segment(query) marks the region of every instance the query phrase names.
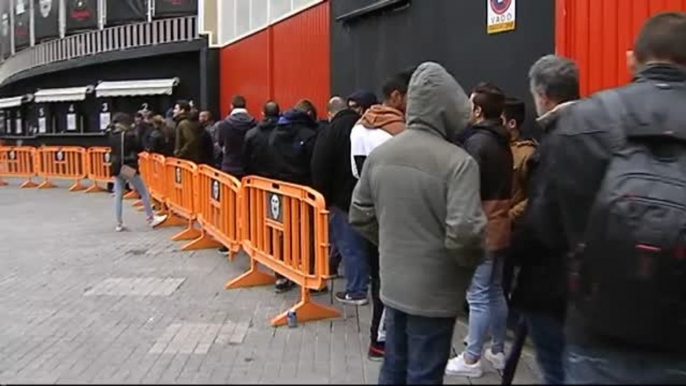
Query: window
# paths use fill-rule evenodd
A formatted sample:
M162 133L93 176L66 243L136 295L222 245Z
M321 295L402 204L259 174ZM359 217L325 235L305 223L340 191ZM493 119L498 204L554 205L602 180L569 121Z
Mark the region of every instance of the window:
M291 0L269 0L270 4L269 20L272 21L276 20L286 15L291 11Z

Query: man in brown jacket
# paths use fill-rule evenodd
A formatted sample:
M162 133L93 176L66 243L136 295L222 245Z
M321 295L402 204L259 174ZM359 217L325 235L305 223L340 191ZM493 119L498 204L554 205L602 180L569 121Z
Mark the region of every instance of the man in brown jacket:
M510 134L510 146L513 154L514 170L512 192L511 208L509 213L511 221L514 222L521 217L526 207L528 195L527 192L527 183L529 175L529 170L528 163L530 158L534 153L539 144L534 139L523 139L521 136L521 128L524 122L526 114L526 108L524 102L516 98L507 98L503 115L503 119L506 128Z

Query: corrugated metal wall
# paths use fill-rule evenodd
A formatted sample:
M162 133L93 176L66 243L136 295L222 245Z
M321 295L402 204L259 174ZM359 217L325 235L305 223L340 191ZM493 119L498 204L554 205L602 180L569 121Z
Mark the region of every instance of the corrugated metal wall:
M313 101L323 118L326 113L326 104L330 95L330 55L329 2L326 1L253 35L223 48L220 61L221 103L222 116L228 114L231 97L236 94L243 94L248 100L248 108L255 117L260 117L262 104L270 99L276 100L284 110L293 106L299 99L307 98Z
M636 37L646 19L657 13L665 11L686 10L686 0L557 0L556 9L556 47L557 53L576 60L581 70L581 86L583 95L588 95L600 90L617 86L629 82L630 76L627 70L626 52L632 49Z

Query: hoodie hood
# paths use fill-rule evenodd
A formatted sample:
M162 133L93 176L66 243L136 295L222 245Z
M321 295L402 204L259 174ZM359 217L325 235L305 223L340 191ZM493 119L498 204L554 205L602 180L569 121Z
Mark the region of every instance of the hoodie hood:
M306 112L296 109L292 109L287 111L280 117L278 122L278 126L284 126L294 124L301 124L313 129L317 129L317 124Z
M190 116L189 114L184 112L185 113L181 113L173 118L173 120L177 123L178 123L184 120L190 120Z
M253 127L257 126L257 121L251 116L247 112L243 112L239 111L231 114L225 119L232 127L240 130L247 131Z
M411 130L420 130L430 132L439 135L449 141L464 131L469 119L470 104L469 99L462 87L441 65L431 62L427 62L418 67L411 80L408 92L407 128Z
M259 123L258 128L260 130L271 130L275 128L278 123L279 119L279 117L268 117L263 120L263 121Z
M394 108L382 105L375 105L368 110L360 120L360 124L369 129L381 129L387 132L393 136L400 134L405 128L405 117L402 112Z

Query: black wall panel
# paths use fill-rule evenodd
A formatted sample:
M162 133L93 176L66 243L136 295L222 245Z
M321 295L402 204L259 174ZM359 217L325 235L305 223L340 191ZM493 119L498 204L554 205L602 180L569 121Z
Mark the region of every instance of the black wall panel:
M30 44L30 0L14 0L14 29L15 49L18 50L28 47Z
M157 18L192 15L196 15L198 10L198 0L155 0L155 17Z
M528 126L533 120L534 110L529 91L528 70L539 57L554 52L554 0L517 0L517 27L515 31L492 35L488 35L486 22L487 4L484 0L414 0L398 9L390 9L346 22L335 21L340 16L378 2L374 0L332 0L331 24L332 32L331 38L332 90L334 94L345 96L357 89L367 89L379 93L384 79L395 72L428 60L440 63L450 71L467 91L482 81L490 81L496 83L508 94L525 100L529 107Z
M123 24L130 22L138 22L147 20L148 8L148 0L108 0L106 8L106 19L107 25Z
M98 28L98 0L66 0L66 10L67 14L66 18L67 22L67 32L76 32L81 30L96 29Z
M38 43L42 40L59 37L59 0L34 0L34 28L36 40Z

